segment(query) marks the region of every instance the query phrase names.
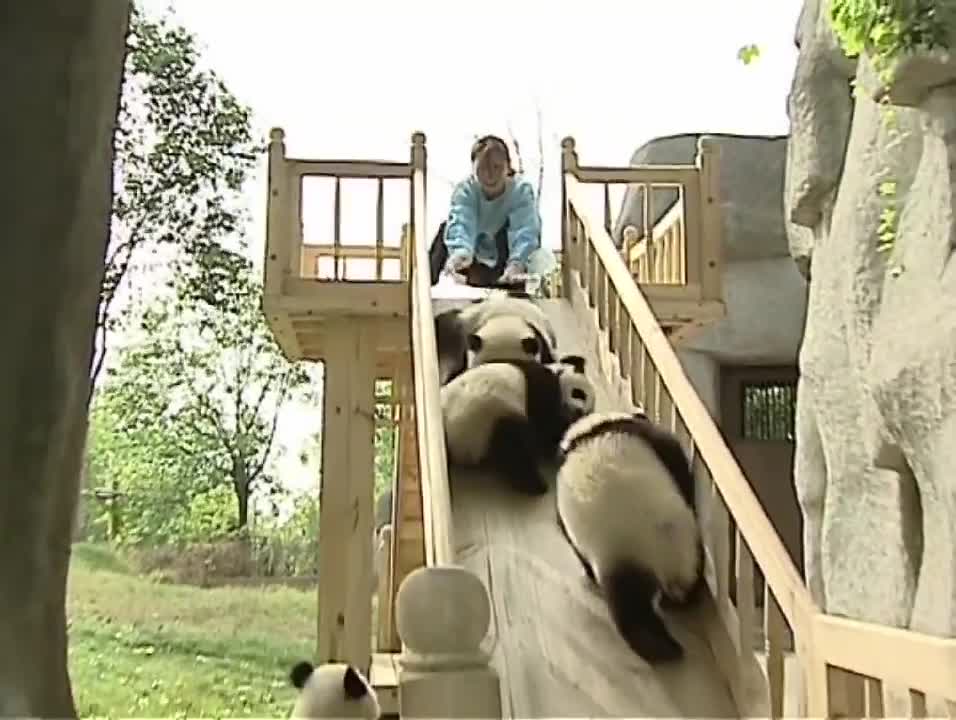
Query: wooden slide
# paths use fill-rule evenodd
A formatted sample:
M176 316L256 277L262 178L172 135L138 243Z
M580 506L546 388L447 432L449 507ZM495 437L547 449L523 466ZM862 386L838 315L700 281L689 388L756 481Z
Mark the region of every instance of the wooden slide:
M501 682L504 718L635 717L738 717L731 696L702 632L700 620L691 614L674 618L670 625L687 652L684 661L668 666L651 667L628 648L612 624L603 600L589 585L576 558L556 526L554 491L541 498L516 496L494 477L453 468L450 475L457 561L484 579L492 604L492 628L487 643L493 647L493 663ZM586 347L581 340L594 334L581 327L568 301L561 299L535 300L545 310L555 328L561 353L579 353L587 359L590 377L597 390L598 410L620 405L609 395L607 378L601 377L594 347ZM466 304L468 300L433 300L434 312Z

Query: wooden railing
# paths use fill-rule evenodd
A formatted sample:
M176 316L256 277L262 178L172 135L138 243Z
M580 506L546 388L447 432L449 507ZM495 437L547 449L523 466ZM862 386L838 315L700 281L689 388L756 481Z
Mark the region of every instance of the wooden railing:
M425 566L409 574L402 582L395 599L395 613L403 650L398 662L402 714L409 717L463 717L502 718L501 689L484 642L490 628L491 608L488 590L482 580L457 562L453 537L453 521L441 401L436 338L432 303L426 220L426 155L424 134L416 133L412 142L412 219L406 230L410 276L409 297L414 403L414 425L424 530Z
M715 146L705 139L700 143L695 165L633 165L626 167L583 166L579 163L573 138L566 138L562 144L562 164L565 176L570 172L572 192L580 185L601 186L603 198L603 228L610 238L613 221L611 202L611 186L625 184L641 201L641 227L628 226L624 229L620 251L632 276L642 285L673 286L683 296L699 300L722 300L721 285L719 214L715 204L707 201L717 193L718 157ZM655 223L661 198L669 207ZM583 188L577 192L579 202L584 202Z
M397 460L401 474L392 496L401 508L406 479L417 493L417 450L415 441L409 300L409 237L405 231L415 220L412 177L421 137L416 135L408 162L349 160L306 160L287 157L283 130L276 128L270 133L266 248L263 307L268 321L287 356L324 362L326 383L323 417L324 435L320 557L324 581L319 613L319 658L339 657L363 664L371 654L365 607L371 608L371 553L362 549L372 540L372 501L374 478L374 435L367 422L374 417L376 379L391 379L399 412ZM421 518L398 515L381 568L378 650L397 648L392 612L395 589L409 568L394 567L400 545L409 564L422 561ZM328 226L325 233L315 231L316 219ZM321 198L316 183L329 186Z
M286 157L283 130L275 127L270 133L269 156L269 189L267 215L267 249L265 276L265 293L272 295L282 295L283 281L288 278L293 281L308 280L397 282L406 281L409 273L406 261L408 256L403 244L404 238L397 228L406 222L411 192L412 163L350 160L306 160ZM374 239L365 240L360 233L358 243L343 237L342 207L345 190L349 185L366 190L347 199L374 195ZM332 216L331 233L319 242L305 242L304 219L311 207L323 205L312 194L312 185L324 182L331 184L331 213L315 212L317 217ZM394 191L405 195L406 201L397 203L401 218L390 224L392 232L387 232L386 209Z
M583 168L565 161L562 235L563 295L600 327L599 351L602 368L625 399L644 408L648 415L679 435L693 463L699 508L707 539L713 607L707 627L709 642L743 716L798 717L884 717L883 685L891 695L900 687L909 711L895 710L896 716L927 717L927 698L956 710L956 641L829 616L816 607L788 554L715 423L685 373L673 349L604 224L590 218L592 210L580 190L581 180L614 182L626 177L645 182L676 182L691 188L696 183L690 168L620 169ZM693 259L698 235L684 233L685 256ZM764 648L755 648L757 624L763 624ZM685 227L699 227L699 220L687 221L693 215L685 204ZM700 273L688 265L688 278ZM795 657L788 653L792 634ZM565 153L573 152L573 144L565 143Z
M425 536L426 561L429 566L454 564L455 560L452 539L452 518L441 406L437 348L433 315L426 231L426 155L423 135L418 133L413 144L412 221L408 231L409 260L407 264L411 270L410 295L412 346L416 429Z
M622 250L627 260L632 275L640 284L648 284L654 282L660 284L685 284L687 280L686 250L687 240L685 219L687 211L682 191L679 197L661 219L656 222L648 234L641 233L637 228L631 225L624 229L622 241ZM645 193L645 197L650 197L652 193ZM644 239L650 235L650 242Z

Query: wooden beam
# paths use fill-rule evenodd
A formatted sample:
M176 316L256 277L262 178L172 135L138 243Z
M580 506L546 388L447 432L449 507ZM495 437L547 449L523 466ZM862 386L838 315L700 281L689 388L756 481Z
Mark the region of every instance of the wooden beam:
M289 277L283 281L283 294L274 299L275 307L282 307L289 313L299 313L320 317L336 318L362 316L407 317L409 313L409 289L407 283L399 281L326 281Z

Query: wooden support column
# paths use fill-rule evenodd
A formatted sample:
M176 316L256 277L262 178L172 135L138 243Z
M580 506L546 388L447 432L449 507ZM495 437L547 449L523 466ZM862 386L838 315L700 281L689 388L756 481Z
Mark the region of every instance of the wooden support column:
M374 330L367 324L353 318L329 323L329 340L325 360L325 394L324 399L322 484L320 496L318 662L338 661L351 663L367 672L371 662L371 639L374 477Z

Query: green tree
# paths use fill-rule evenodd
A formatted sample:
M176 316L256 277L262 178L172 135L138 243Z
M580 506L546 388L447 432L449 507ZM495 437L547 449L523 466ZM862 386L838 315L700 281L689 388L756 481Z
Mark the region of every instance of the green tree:
M110 332L115 331L124 315L120 295L124 289L135 297L143 290L133 279L171 263L171 270L188 263L206 264L207 257L235 235L244 214L241 190L254 165L263 145L253 138L250 109L240 103L213 71L202 68L194 36L164 18L150 19L134 6L128 35L123 88L114 142L115 153L111 243L108 252L97 325L96 350L91 372L91 388L104 368ZM213 274L204 280L214 284L220 279Z
M228 534L235 524L235 502L227 486L216 484L215 468L210 466L208 453L215 448L198 446L203 438L190 438L177 430L170 432L166 424L156 427L138 422L136 414L129 411L132 398L120 375L114 382L112 377L96 395L91 411L88 451L91 478L96 486L123 493L116 506L106 503L92 507L88 539L117 541L135 544L160 544L217 540ZM157 398L143 397L143 408L156 407Z
M865 51L873 57L880 71L889 70L889 64L901 54L919 49L931 49L945 46L947 42L947 28L956 16L956 11L949 0L831 0L830 17L835 32L847 54L854 57Z
M930 50L947 46L950 40L948 33L956 21L956 8L950 0L831 0L829 8L830 19L835 33L848 56L856 57L865 51L871 55L879 71L889 73L891 64L900 54L920 49ZM760 57L760 47L754 43L738 48L737 58L747 66Z
M394 421L393 408L391 401L392 381L380 381L375 384L375 399L374 462L375 474L374 495L375 501L387 489L391 487L394 476L397 444L397 426Z
M169 462L171 472L186 470L190 489L201 493L224 485L232 490L236 503L235 527L244 528L248 522L250 494L257 488L265 492L279 492L270 466L277 456L276 432L282 407L292 398L314 399L314 384L303 366L288 363L277 346L261 312L261 288L251 262L237 254L222 250L208 255L209 262L179 276L175 282L176 293L172 298L160 297L149 306L141 318L142 337L122 350L118 366L109 371L104 391L122 424L134 438L149 437L163 448L150 447L155 456ZM200 298L193 297L197 276L218 276L217 289L205 287Z

